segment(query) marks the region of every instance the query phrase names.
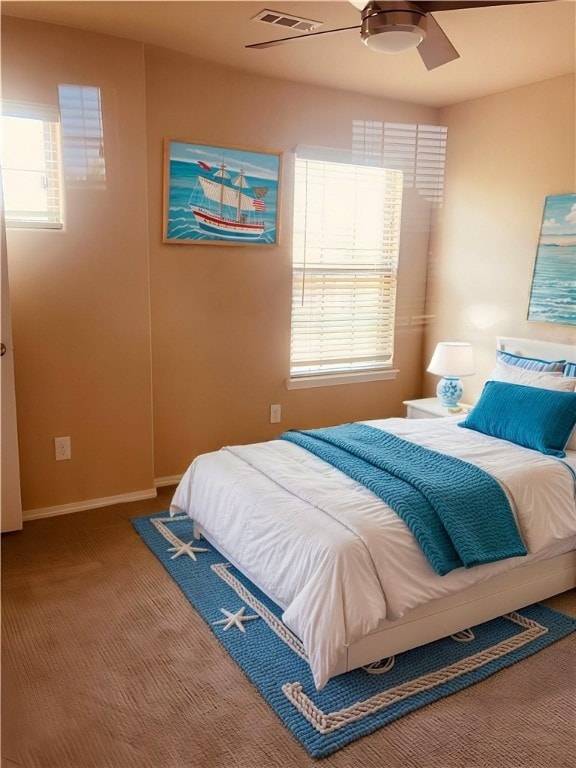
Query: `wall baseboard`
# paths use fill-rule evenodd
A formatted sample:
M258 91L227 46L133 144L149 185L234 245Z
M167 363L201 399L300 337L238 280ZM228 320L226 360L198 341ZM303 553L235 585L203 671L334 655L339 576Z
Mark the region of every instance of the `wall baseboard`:
M161 487L172 485L175 485L179 483L183 476L182 473L178 475L169 476L157 478L154 479L154 484L156 488Z
M24 522L32 520L66 514L106 506L122 503L153 498L157 496L156 488L152 488L119 495L75 502L68 504L23 511L23 518Z

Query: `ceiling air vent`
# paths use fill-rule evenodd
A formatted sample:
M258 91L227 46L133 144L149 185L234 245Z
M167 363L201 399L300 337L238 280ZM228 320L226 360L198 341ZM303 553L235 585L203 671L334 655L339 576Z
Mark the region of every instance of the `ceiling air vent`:
M254 20L289 28L294 29L299 31L310 32L317 29L322 26L322 22L315 21L283 13L265 9L252 18Z

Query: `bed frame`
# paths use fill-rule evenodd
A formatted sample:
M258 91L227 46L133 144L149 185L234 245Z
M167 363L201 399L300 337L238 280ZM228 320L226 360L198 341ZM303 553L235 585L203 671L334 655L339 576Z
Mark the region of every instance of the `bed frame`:
M431 601L409 612L401 620L381 622L377 629L349 647L340 659L332 676L366 665L450 635L576 587L576 549L564 554L515 568L451 596ZM510 337L497 337L497 350L551 360L567 360L576 362L576 345L572 345ZM208 540L242 572L241 567L207 536ZM206 536L196 523L194 529L194 537Z
M547 360L567 360L570 362L576 362L576 344L566 344L522 338L497 336L496 339L496 349L508 352L512 354L535 357Z

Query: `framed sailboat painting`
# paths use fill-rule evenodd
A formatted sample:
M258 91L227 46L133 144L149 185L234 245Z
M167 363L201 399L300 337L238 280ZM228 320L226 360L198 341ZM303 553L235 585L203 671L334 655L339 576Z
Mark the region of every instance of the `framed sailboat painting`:
M184 244L277 245L279 241L279 203L282 153L278 152L203 144L168 138L164 141L164 187L163 242Z

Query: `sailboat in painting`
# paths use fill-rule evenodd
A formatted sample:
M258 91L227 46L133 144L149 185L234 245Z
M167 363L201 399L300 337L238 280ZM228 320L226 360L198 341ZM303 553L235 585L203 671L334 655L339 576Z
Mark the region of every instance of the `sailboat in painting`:
M198 197L194 193L190 200L190 207L200 230L207 234L237 240L259 240L265 232L265 222L254 218L257 214L265 211L265 203L263 199L268 191L268 187L250 187L242 168L236 175L230 175L224 162L215 171L205 162L197 161L203 172L198 176L199 188L199 199L197 203L192 201Z

